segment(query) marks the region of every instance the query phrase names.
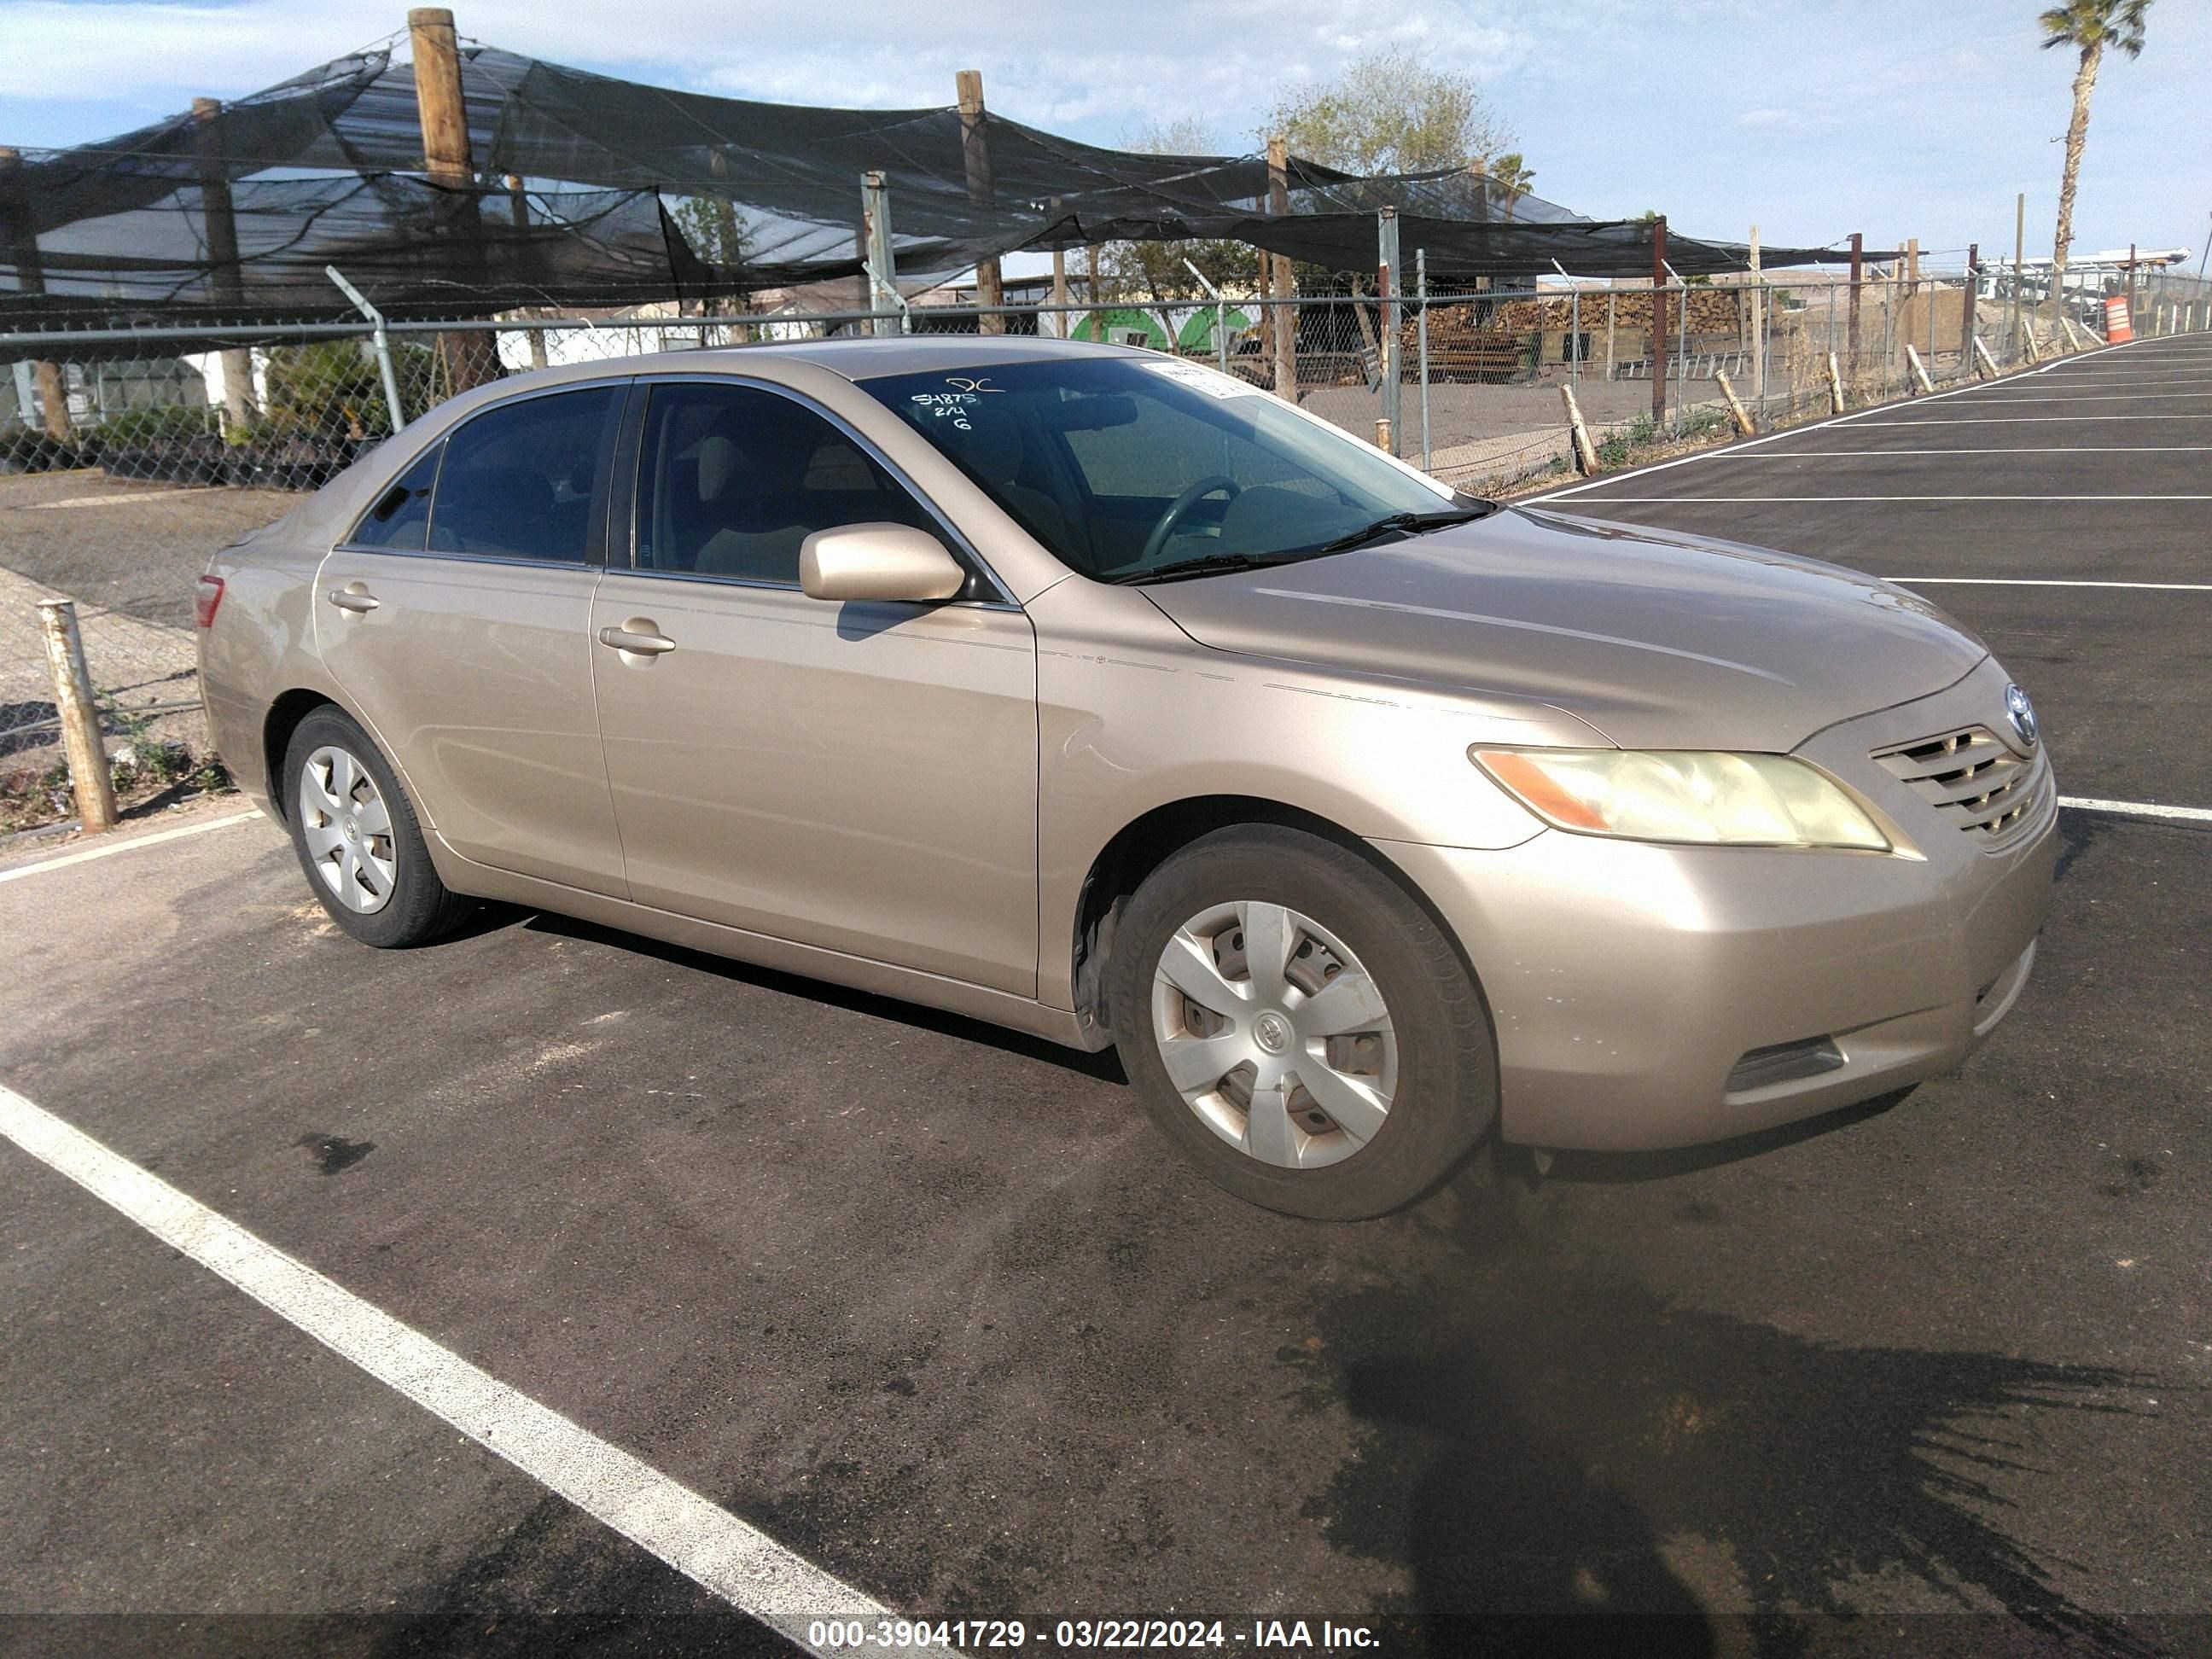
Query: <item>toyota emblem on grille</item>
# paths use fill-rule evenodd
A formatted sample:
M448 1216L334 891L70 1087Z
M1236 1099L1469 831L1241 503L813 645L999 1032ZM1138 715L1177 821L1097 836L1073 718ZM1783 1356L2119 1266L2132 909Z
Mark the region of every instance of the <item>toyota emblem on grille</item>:
M2025 745L2033 748L2039 741L2039 724L2033 703L2027 693L2014 683L2007 686L2004 696L2007 714L2013 729Z

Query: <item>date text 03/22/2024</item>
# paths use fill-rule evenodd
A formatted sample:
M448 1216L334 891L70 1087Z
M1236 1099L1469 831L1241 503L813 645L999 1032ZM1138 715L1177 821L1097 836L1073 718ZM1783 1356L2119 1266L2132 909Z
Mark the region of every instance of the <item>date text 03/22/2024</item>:
M941 1648L970 1652L1037 1647L1066 1650L1236 1650L1289 1652L1371 1650L1381 1645L1376 1632L1366 1626L1298 1619L1235 1620L1136 1619L1087 1620L827 1620L811 1622L808 1644L817 1650L915 1650Z

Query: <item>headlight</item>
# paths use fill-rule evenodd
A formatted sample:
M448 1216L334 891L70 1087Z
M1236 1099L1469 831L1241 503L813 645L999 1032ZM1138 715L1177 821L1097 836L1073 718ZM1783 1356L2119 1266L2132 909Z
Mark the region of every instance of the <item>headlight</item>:
M1890 841L1842 789L1811 766L1786 756L1689 750L1516 750L1470 748L1469 757L1512 796L1550 824L1581 833L1654 842L1890 849Z

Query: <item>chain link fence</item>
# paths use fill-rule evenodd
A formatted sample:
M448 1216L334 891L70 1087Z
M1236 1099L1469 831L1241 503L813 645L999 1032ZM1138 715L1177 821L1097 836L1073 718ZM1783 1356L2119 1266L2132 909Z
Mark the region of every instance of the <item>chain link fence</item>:
M1208 362L1476 494L1507 494L1579 470L1567 415L1578 409L1599 471L1614 470L1727 434L1741 417L1759 431L2014 370L2104 341L2106 299L2129 294L2138 337L2212 328L2212 285L2167 271L2074 273L2057 301L2002 269L1966 274L1799 270L1764 283L1728 276L1670 284L1562 281L1534 288L1427 287L1387 296L1340 277L1337 293L1201 297L1129 295L985 309L915 300L893 313L814 309L685 316L672 304L606 315L519 313L445 324L392 323L381 335L345 323L0 336L0 830L39 817L66 787L35 604L57 594L76 599L88 658L125 783L139 789L196 770L204 747L192 672L191 586L212 550L283 513L413 417L465 387L535 368L851 334L944 331L1101 338Z

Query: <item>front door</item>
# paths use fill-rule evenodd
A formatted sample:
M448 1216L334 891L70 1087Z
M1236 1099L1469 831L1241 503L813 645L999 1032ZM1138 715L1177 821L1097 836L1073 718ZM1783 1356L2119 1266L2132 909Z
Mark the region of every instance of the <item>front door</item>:
M600 725L632 896L639 903L1022 994L1034 994L1037 956L1035 839L1037 763L1035 636L1019 609L988 599L929 605L817 602L798 587L799 544L813 531L854 522L895 521L932 531L966 556L901 482L833 422L785 394L737 383L678 381L652 388L637 471L635 566L625 570L617 535L590 619Z
M611 895L624 894L622 860L592 701L590 616L614 441L626 383L519 398L475 414L411 465L322 564L313 606L318 641L325 663L412 784L422 817L462 856L494 867Z

